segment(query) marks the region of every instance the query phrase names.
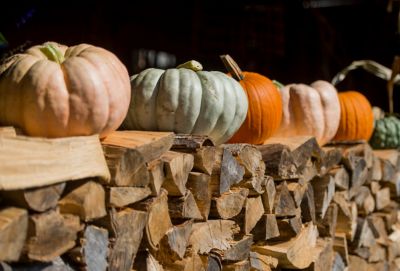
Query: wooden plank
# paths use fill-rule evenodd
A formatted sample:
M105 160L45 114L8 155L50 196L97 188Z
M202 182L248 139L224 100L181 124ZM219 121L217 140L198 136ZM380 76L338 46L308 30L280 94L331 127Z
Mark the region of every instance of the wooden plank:
M73 137L52 139L19 136L13 137L0 137L0 190L13 190L30 188L44 186L74 180L92 177L97 177L106 182L110 180L110 175L97 134L92 136Z

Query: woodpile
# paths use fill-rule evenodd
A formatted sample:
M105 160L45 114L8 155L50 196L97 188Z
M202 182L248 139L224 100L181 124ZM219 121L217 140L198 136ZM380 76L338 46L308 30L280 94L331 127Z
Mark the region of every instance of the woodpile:
M89 270L156 271L180 270L184 271L211 270L235 271L296 269L315 270L400 270L400 153L396 150L373 151L366 142L338 143L321 148L313 137L271 138L264 145L232 144L216 146L207 138L160 132L116 131L100 142L96 136L58 139L39 139L18 135L10 128L1 128L0 133L0 261L3 270Z

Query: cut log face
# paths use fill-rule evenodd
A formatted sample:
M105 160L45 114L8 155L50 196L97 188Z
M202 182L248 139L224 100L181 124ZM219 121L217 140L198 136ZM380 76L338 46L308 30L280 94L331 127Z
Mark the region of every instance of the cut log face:
M192 233L189 240L189 243L192 247L193 252L201 254L209 253L213 249L226 250L231 246L229 242L233 240L233 235L238 233L240 229L239 228L234 221L228 220L208 220L207 222L195 223L192 228Z
M294 216L296 217L288 218L283 218L277 219L277 223L279 231L279 236L275 238L274 237L271 241L275 242L276 241L288 241L294 237L298 235L301 230L302 226L302 222L300 216Z
M278 259L275 258L267 255L263 255L262 253L258 253L254 251L250 251L250 258L251 270L264 271L266 271L274 269L278 266Z
M212 204L212 208L211 217L215 217L225 219L229 219L239 214L243 207L248 196L249 190L245 188L235 188L230 191L222 194L222 195L213 199Z
M221 257L222 261L227 262L235 262L244 261L249 258L250 248L251 250L251 245L253 244L253 240L252 235L245 235L241 240L237 241L231 241L231 247L226 250L221 252Z
M259 197L255 197L247 198L247 199L245 203L244 214L244 225L242 228L245 234L250 234L251 230L255 227L258 221L260 220L264 213L264 210L262 202L261 196L257 196Z
M311 266L311 269L315 271L319 271L332 270L333 264L334 251L333 248L332 244L332 240L328 238L324 238L326 239L318 239L317 241L317 245L315 249L314 254L315 257Z
M251 232L253 234L255 242L256 241L265 241L279 236L280 234L276 217L274 214L264 214L258 222Z
M164 169L166 173L166 178L163 184L163 188L168 191L168 195L173 196L181 196L185 195L186 191L186 185L188 178L188 176L193 167L194 160L193 155L189 154L174 152L169 151L163 155L161 159L164 163Z
M255 146L247 144L229 144L224 146L224 148L230 151L233 156L245 170L244 177L251 177L259 175L260 167L260 162L262 162L262 157L261 153ZM261 172L262 177L265 173ZM264 170L265 171L265 167Z
M173 264L167 263L164 266L164 270L167 271L204 271L208 270L207 267L208 261L205 256L199 256L198 254L192 253L193 254L189 255L182 260L180 261L175 261Z
M158 246L161 240L164 236L167 231L172 227L172 223L170 217L168 209L168 199L166 190L163 189L160 194L157 198L150 198L144 201L136 203L133 208L145 211L148 213L147 221L145 224L145 235L147 244L151 250L156 251L158 250Z
M75 242L77 238L77 232L81 230L81 226L79 221L79 217L71 215L62 215L55 210L52 210L45 213L32 215L30 218L31 222L29 230L30 235L29 235L27 243L28 258L32 260L43 261L51 261L75 246Z
M84 184L80 186L73 190L61 199L58 204L60 209L60 213L66 213L78 215L83 221L91 221L95 219L103 217L106 215L105 202L105 192L103 188L100 184L93 181L89 181Z
M161 240L160 245L160 249L157 254L157 258L161 259L161 263L172 263L178 260L182 260L183 259L188 245L189 239L192 229L193 221L189 220L182 224L174 226L167 231L165 236Z
M141 253L137 255L132 271L164 271L164 269L162 266L151 253L147 252L141 252Z
M12 137L0 137L0 190L15 190L39 187L60 183L67 181L85 179L83 178L97 177L104 182L110 181L110 173L107 166L98 136L97 134L92 136L71 137L52 139L20 136Z
M336 232L346 234L347 238L352 241L356 232L357 224L357 218L358 214L356 202L350 202L345 198L344 193L336 192L334 196L334 201L338 206L338 215L337 219Z
M331 169L328 173L328 175L332 176L334 180L336 189L341 190L339 191L348 190L350 186L350 179L349 175L347 171L344 167L338 167Z
M290 150L288 147L282 144L270 144L266 145L257 146L261 153L263 161L264 161L266 166L265 173L277 179L289 179L298 177L296 164L295 163Z
M311 183L307 183L305 192L302 200L300 206L301 210L302 220L304 222L308 222L312 221L314 224L316 220L315 202L314 197L314 192Z
M342 152L340 149L332 147L323 147L322 150L324 154L322 159L321 166L321 174L325 174L325 173L330 171L330 170L338 165L342 159Z
M346 266L349 264L349 257L347 241L346 235L343 233L336 233L333 242L333 246L334 250L340 254L342 260Z
M5 191L0 192L0 197L7 201L7 202L19 207L39 212L43 212L52 208L56 207L59 199L65 188L65 183L58 184L42 187L23 190Z
M243 178L245 172L244 167L240 165L232 155L232 153L228 150L224 148L223 153L221 165L220 182L220 191L219 191L221 194L228 191L232 185L240 182Z
M317 225L320 237L329 237L334 238L335 234L337 220L338 212L338 208L337 204L331 203L328 208L326 212L324 217L322 218L317 219Z
M365 186L361 186L358 190L357 194L355 195L354 200L356 202L358 209L358 213L360 214L367 215L375 210L375 200L371 193L369 188Z
M203 147L199 149L193 154L194 158L194 164L193 169L200 172L210 175L212 174L212 172L214 165L216 161L216 151L215 147Z
M222 270L225 271L250 271L251 266L249 260L243 260L245 261L241 261L233 263L225 264L223 262L223 266Z
M211 202L211 192L210 185L211 177L207 174L195 172L191 172L188 177L188 181L186 185L193 195L198 208L204 220L208 218L210 212Z
M316 227L311 223L302 229L299 235L289 241L272 245L258 246L253 246L253 250L263 255L271 256L278 259L278 267L285 268L303 269L309 266L313 262L314 256L313 252L316 244L318 233Z
M324 217L327 209L333 198L335 191L335 182L332 176L328 175L323 176L325 177L316 177L311 183L313 187L315 203L316 212L320 218Z
M152 191L149 187L111 187L109 193L109 202L111 206L118 207L123 207L134 203L142 200L146 198L151 195Z
M152 191L152 196L157 196L160 194L161 188L165 180L164 165L161 159L157 159L148 163L147 166L149 173L150 180L149 181L150 187Z
M145 228L148 215L146 212L134 210L129 208L127 208L119 212L112 210L111 217L112 226L115 236L115 241L112 247L109 257L109 270L115 270L130 271L132 267L143 236L143 229Z
M0 261L5 261L10 262L19 260L27 235L28 229L28 212L24 209L17 208L13 207L9 207L0 211Z
M108 265L107 260L109 240L108 239L108 231L104 229L91 225L86 227L83 237L80 240L80 245L68 252L69 256L82 267L89 271L105 271Z
M188 190L185 196L181 197L170 197L168 201L168 206L170 217L173 219L191 219L200 220L204 219L197 205L194 197L192 193Z
M276 194L275 184L273 178L269 176L267 177L266 178L265 191L262 195L262 198L264 206L265 212L270 214L271 213L273 212L274 203Z
M377 210L381 210L383 209L390 204L390 190L387 186L386 188L380 189L375 195L375 201L376 205L375 206Z
M275 215L279 217L294 216L296 215L296 208L294 200L289 191L286 182L282 182L282 183L276 186L276 194L274 204L274 211Z

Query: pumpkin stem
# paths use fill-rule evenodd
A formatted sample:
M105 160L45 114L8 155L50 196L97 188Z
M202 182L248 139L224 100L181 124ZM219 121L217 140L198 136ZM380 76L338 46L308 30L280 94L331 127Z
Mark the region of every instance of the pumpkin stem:
M43 54L50 60L55 62L59 64L61 64L65 59L62 53L55 47L51 44L47 43L40 49Z
M394 81L398 73L399 75L400 71L400 56L395 56L394 60L393 60L391 77L390 78L387 84L388 97L389 107L389 113L392 114L393 114L394 111L393 96Z
M220 57L225 66L225 67L232 76L238 81L240 81L244 79L244 76L242 71L238 65L234 60L232 60L234 59L227 54L225 55L221 55Z
M272 80L273 84L279 89L282 89L284 86L282 83L276 80Z
M198 61L192 60L186 62L182 64L181 64L176 67L177 69L182 68L190 69L196 72L199 71L201 71L203 69L202 65Z

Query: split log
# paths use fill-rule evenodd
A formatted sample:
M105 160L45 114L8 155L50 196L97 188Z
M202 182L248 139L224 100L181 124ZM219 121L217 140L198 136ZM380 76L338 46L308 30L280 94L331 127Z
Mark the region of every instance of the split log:
M169 213L171 218L174 219L189 219L202 220L203 218L202 214L200 212L199 208L198 208L194 197L192 193L188 190L184 196L182 197L169 197L168 204Z
M315 202L315 207L316 213L320 218L324 217L327 209L333 198L335 191L335 182L332 176L328 175L326 175L322 177L317 177L312 180L311 183L313 187L314 196Z
M105 271L107 268L108 262L107 264L108 246L109 242L108 237L108 231L104 229L94 226L88 225L85 230L82 238L80 238L80 245L68 252L68 256L75 262L79 264L83 269L90 271Z
M394 199L395 198L399 198L400 196L400 171L399 171L395 173L391 181L387 182L382 182L382 184L384 187L388 187L390 190L390 197Z
M381 245L377 243L376 243L369 248L369 253L368 262L373 263L381 262L386 261L387 257L386 253L386 249Z
M303 223L312 221L314 223L316 222L316 218L315 203L313 187L312 187L311 183L307 183L305 192L300 205L301 210L301 214Z
M346 234L342 233L336 233L334 238L333 241L333 249L341 256L341 260L343 261L346 266L349 265L349 257L348 246L347 241Z
M352 165L351 180L351 186L349 192L350 197L352 197L357 194L358 188L362 186L366 182L368 175L368 170L366 162L363 158L355 157L354 158L354 164Z
M390 189L387 187L379 190L375 195L375 204L376 210L381 210L383 209L390 204Z
M357 229L355 237L352 244L354 248L369 248L376 244L376 242L375 238L377 237L376 234L371 227L370 222L366 219L358 218L357 224ZM365 257L366 259L369 257Z
M265 187L265 191L262 195L263 205L264 203L264 209L266 213L272 213L273 211L274 204L276 192L275 185L273 178L267 178Z
M316 223L318 228L319 234L322 237L329 237L334 238L335 234L338 212L338 207L335 203L331 203L328 208L323 218L318 218Z
M212 201L210 216L214 218L230 219L240 213L244 205L246 200L249 193L249 190L245 188L234 188L229 191L222 194L221 196L213 198Z
M257 196L259 197L250 197L246 199L244 207L239 215L233 219L237 222L241 229L244 234L250 234L251 230L255 227L258 221L260 220L264 213L264 210L262 201L261 196Z
M228 263L230 264L223 263L222 270L223 271L250 271L251 265L249 260L244 260L242 261L241 261L233 263Z
M317 228L311 223L306 225L297 236L289 241L272 245L257 246L253 246L253 251L257 252L261 254L271 256L278 259L278 267L284 268L288 268L301 269L308 267L312 262L314 258L314 247L315 249L318 233Z
M67 181L76 180L92 177L97 177L101 180L106 182L110 179L110 175L99 140L98 135L91 136L73 137L51 139L19 136L13 137L0 137L0 190L15 190L46 186Z
M350 202L346 199L345 195L341 192L336 192L333 199L338 206L338 212L336 228L336 232L346 234L347 238L352 241L356 232L357 226L357 218L358 214L356 202Z
M154 251L158 251L158 246L161 240L164 236L167 231L172 227L172 223L169 215L168 206L168 199L166 190L162 189L162 190L159 196L155 198L149 198L144 201L137 203L133 205L135 209L146 211L148 213L147 220L145 223L145 242L148 247L149 248Z
M41 214L35 214L30 217L30 222L27 243L27 254L29 259L40 261L51 261L75 246L75 242L77 238L77 232L81 230L81 227L79 217L72 215L62 215L56 210L52 210Z
M106 215L105 202L105 192L103 188L100 184L93 181L88 181L70 192L61 199L58 204L61 213L66 213L73 214L79 216L82 220L86 222L91 221L95 219L103 217Z
M274 203L274 211L275 215L279 217L294 216L296 215L296 208L294 200L292 196L291 196L287 186L287 183L285 181L280 184L276 186L276 193Z
M301 203L305 195L307 189L307 185L306 184L302 184L298 182L287 182L287 186L290 193L294 200L296 208L301 207Z
M194 158L191 154L181 153L169 151L162 155L161 158L164 163L164 169L166 173L166 177L162 187L168 191L168 195L173 196L181 196L185 195L186 191L186 185L190 171L192 170Z
M279 236L280 234L276 217L274 214L264 214L253 229L251 233L253 234L255 242L256 241L265 241Z
M209 146L213 146L215 145L211 138L205 135L180 134L176 134L174 138L173 144L171 148L178 151L183 150L187 150L189 149L196 150L202 147Z
M111 212L111 219L113 230L113 235L116 237L109 255L109 270L131 271L132 267L143 236L143 230L146 225L146 220L148 220L148 214L145 212L127 208L117 213L113 208Z
M345 168L341 167L337 167L332 169L328 172L328 175L332 176L334 180L336 188L341 191L346 190L348 190L350 186L350 182L349 175Z
M277 223L279 231L279 236L275 238L273 238L270 240L274 242L277 241L287 241L296 236L300 233L302 227L302 223L300 215L297 216L289 218L281 218L277 219Z
M261 153L254 145L244 144L228 144L223 146L224 148L230 151L233 156L245 170L244 177L251 177L260 175L264 176L265 171L265 167L263 167L259 164L263 162ZM262 167L260 170L260 166Z
M337 146L342 149L343 153L343 157L346 159L350 159L353 157L359 157L363 159L366 163L367 168L371 168L373 164L373 158L374 154L371 147L367 142L359 144L353 145L345 145Z
M394 167L395 171L399 170L400 168L400 154L398 151L398 150L393 149L391 150L374 150L373 152L375 156L382 160L387 161Z
M342 258L339 253L335 252L334 253L332 267L332 271L344 271L346 270L346 266Z
M252 235L245 235L241 240L237 241L230 241L230 245L232 245L228 249L223 251L217 250L216 251L221 254L221 257L222 261L227 262L235 262L244 261L249 258L250 249L252 244L253 244L253 239Z
M321 175L323 175L330 171L330 170L338 165L342 159L342 153L340 149L332 147L322 147L323 155L321 165Z
M193 195L198 208L204 220L207 220L210 212L211 202L211 194L210 185L211 177L207 174L195 172L189 172L188 180L186 185Z
M215 147L203 147L199 149L194 153L193 152L194 160L194 164L193 169L200 172L210 175L212 174L212 170L216 161L216 151Z
M149 181L150 187L152 191L152 196L157 196L160 194L161 188L165 180L164 165L163 161L160 160L162 159L157 159L147 163L147 169L149 173Z
M149 187L111 187L109 191L109 202L111 206L116 207L123 207L134 203L142 200L146 198L151 195L152 191Z
M164 271L164 269L162 266L155 258L151 253L147 252L141 252L143 253L138 253L132 271Z
M65 183L61 183L48 186L21 190L3 191L0 192L0 197L8 203L25 209L28 209L39 212L43 212L48 210L57 206L58 201L65 188Z
M373 162L372 166L370 170L370 179L374 181L380 181L382 178L382 168L380 159L376 156L374 154L373 158Z
M376 240L378 243L387 245L388 243L388 235L383 217L373 214L367 218L369 224L374 232L376 233L375 236L378 236Z
M278 259L275 258L267 255L263 255L262 253L258 253L254 251L250 251L250 258L251 270L264 271L268 271L274 269L278 266Z
M196 253L192 253L191 255L186 256L183 260L177 261L173 263L165 263L163 266L165 271L208 271L207 267L208 263L204 256L200 256Z
M289 179L298 177L296 165L291 153L290 148L282 144L268 144L266 145L261 145L256 147L261 151L262 158L265 163L266 167L265 172L266 174L271 176L275 179Z
M193 224L192 229L192 233L189 240L189 243L192 247L193 253L198 253L202 254L209 253L213 249L225 250L230 247L230 243L233 239L233 235L238 233L240 229L234 221L228 220L209 220L207 221Z
M313 251L314 257L314 259L311 265L307 270L311 271L319 271L332 270L334 253L332 246L332 242L330 238L324 239L319 238L317 239L317 243L314 253Z
M361 216L361 214L365 216L373 212L375 208L375 200L371 193L369 188L365 186L361 186L358 190L357 193L354 198L354 201L357 205L358 208L358 212Z
M5 261L10 262L19 260L27 235L28 229L28 212L23 209L13 207L9 207L4 209L0 211L0 261Z
M160 259L161 263L172 263L178 260L183 260L189 240L190 235L192 230L193 220L189 220L180 225L174 226L168 230L160 242L160 248L157 254L157 258Z
M174 138L173 133L169 132L128 131L115 131L102 140L103 149L111 175L111 180L110 185L121 186L146 186L148 183L148 178L142 179L143 175L148 174L146 164L156 159L157 159L171 148Z
M355 271L364 270L368 270L368 263L363 259L357 256L351 255L349 255L349 260L348 271Z

